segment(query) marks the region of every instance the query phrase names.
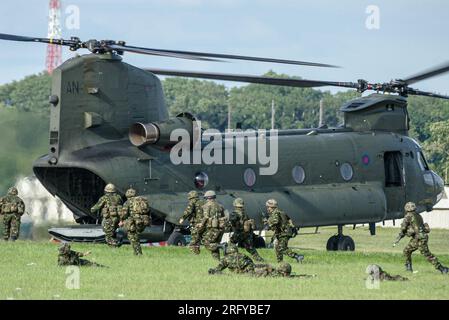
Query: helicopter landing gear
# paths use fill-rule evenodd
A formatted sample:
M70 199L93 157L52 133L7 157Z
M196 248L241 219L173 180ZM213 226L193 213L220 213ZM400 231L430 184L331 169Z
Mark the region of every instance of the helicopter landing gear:
M343 227L342 225L338 225L338 234L331 237L329 239L326 246L327 251L354 251L355 249L355 244L352 238L348 236L343 235L342 231Z

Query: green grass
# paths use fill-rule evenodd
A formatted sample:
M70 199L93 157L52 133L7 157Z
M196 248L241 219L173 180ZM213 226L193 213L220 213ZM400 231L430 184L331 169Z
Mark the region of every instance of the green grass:
M14 243L0 242L0 299L184 299L390 299L449 299L449 276L440 275L419 253L414 253L414 267L417 273L407 275L411 280L407 282L382 282L379 289L367 289L365 283L367 264L377 263L390 273L405 275L401 250L408 240L404 238L398 247L391 248L398 229L378 228L378 235L371 237L365 227L355 229L345 228L345 234L352 236L356 244L356 252L327 252L323 249L328 238L335 232L335 228L321 228L318 234L302 234L291 241L291 245L306 256L305 261L301 264L292 263L294 272L298 274L317 274L314 278L256 278L230 274L210 276L206 271L217 264L204 249L199 257L191 254L187 248L175 247L143 247L143 257L134 257L129 246L113 249L101 244L73 244L73 250L94 252L89 258L110 268L96 268L82 267L80 273L80 289L66 289L66 268L57 266L57 245L46 241L18 241ZM436 254L443 263L449 265L449 230L432 230L429 243L431 251ZM269 262L275 262L274 250L262 249L260 254ZM303 229L300 233L313 233L314 229Z

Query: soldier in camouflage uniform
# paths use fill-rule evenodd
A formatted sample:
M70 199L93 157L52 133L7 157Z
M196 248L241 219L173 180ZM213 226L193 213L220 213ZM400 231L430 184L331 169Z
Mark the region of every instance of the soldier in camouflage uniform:
M389 281L408 281L408 278L403 277L399 275L390 275L379 266L374 264L375 265L369 265L367 268L367 272L371 278L372 280Z
M209 269L208 272L210 274L221 274L224 269L228 269L234 273L245 274L253 276L262 277L272 276L273 277L279 276L288 277L291 275L291 267L288 263L284 263L277 269L269 264L256 264L247 256L243 254L238 252L237 246L232 244L224 250L224 257L220 261L217 267Z
M202 206L203 214L203 218L199 228L205 228L203 236L203 241L205 248L209 250L214 258L218 260L220 259L219 244L223 235L227 223L225 215L223 206L216 201L216 195L214 191L209 190L205 193L206 203Z
M428 244L428 234L430 229L427 223L425 224L420 214L416 212L416 205L412 202L407 202L404 208L406 213L402 223L400 232L393 246L396 246L399 241L405 236L411 237L410 241L403 251L406 262L405 264L406 270L412 272L412 258L411 260L412 253L418 249L434 267L442 273L447 274L449 270L439 262L437 258L429 251Z
M273 237L276 238L275 251L278 263L283 261L283 255L285 254L292 258L297 260L297 262L301 262L304 258L304 256L294 252L288 247L288 242L292 235L292 223L289 217L282 211L278 208L276 199L271 199L266 202L266 205L269 216L267 220L267 224L269 229L274 231Z
M140 234L146 227L151 225L151 221L148 202L145 198L136 196L136 190L131 188L126 191L125 195L127 199L122 208L120 216L120 221L119 225L124 226L127 232L127 236L132 246L135 255L141 255L142 253L139 236Z
M186 219L189 220L190 226L191 237L191 241L189 245L191 251L196 254L200 254L200 244L202 235L204 231L205 227L201 225L203 217L203 213L202 206L204 205L204 201L200 200L197 192L193 190L188 193L188 205L179 221L181 225Z
M8 190L7 196L0 198L0 213L3 217L4 233L4 240L7 241L10 239L14 241L18 239L20 230L21 218L25 211L25 207L24 203L22 199L18 197L18 191L14 186Z
M230 239L230 242L237 245L240 244L245 248L247 252L251 254L254 260L261 262L265 260L261 257L258 253L254 246L254 235L253 230L255 225L253 219L249 219L245 211L244 206L244 202L242 198L236 198L233 203L234 209L230 216L230 222L233 234Z
M106 243L111 246L116 246L117 244L114 239L114 235L120 221L119 214L121 210L122 206L122 200L120 195L116 193L116 189L113 184L109 183L104 189L105 193L91 209L91 212L95 214L101 213L102 217L102 225L105 236Z
M83 253L78 252L71 250L71 246L69 244L65 243L60 246L59 250L58 259L58 265L61 266L67 266L71 265L78 266L91 266L104 267L101 265L84 259L80 259L80 257L83 257L88 255L92 253L90 251Z

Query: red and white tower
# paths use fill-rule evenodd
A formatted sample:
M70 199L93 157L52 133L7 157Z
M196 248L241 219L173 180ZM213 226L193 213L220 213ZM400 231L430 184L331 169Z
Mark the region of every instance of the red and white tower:
M62 34L60 22L61 11L60 0L50 0L49 5L49 13L48 34L48 38L53 39L62 39ZM62 63L62 50L61 46L52 44L48 44L47 48L46 63L46 67L49 74L51 74L54 69Z

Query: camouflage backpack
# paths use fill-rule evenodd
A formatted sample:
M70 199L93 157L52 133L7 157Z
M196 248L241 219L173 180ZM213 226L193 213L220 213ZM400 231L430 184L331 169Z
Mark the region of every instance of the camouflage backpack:
M140 215L142 219L145 226L149 226L151 222L149 213L150 209L150 207L148 201L144 198L139 196L134 198L132 203L132 207L131 209L134 214Z

